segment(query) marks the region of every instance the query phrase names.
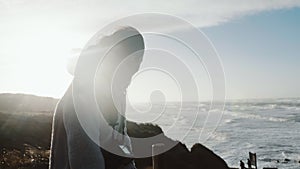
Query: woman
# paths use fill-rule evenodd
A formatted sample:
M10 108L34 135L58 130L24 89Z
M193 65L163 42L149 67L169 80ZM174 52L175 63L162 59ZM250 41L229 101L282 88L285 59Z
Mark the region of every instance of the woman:
M126 90L130 82L132 77L138 70L142 61L144 46L143 36L135 29L131 27L126 27L117 30L112 34L108 36L104 36L95 44L88 46L81 54L75 69L74 79L71 85L63 97L57 105L55 112L53 121L51 145L50 165L50 169L106 169L111 168L115 169L120 168L135 168L133 161L129 158L128 154L132 155L131 143L126 131L126 123L124 114L126 109ZM99 127L100 137L98 141L93 140L78 117L82 117L77 110L76 106L85 104L88 106L94 103L86 103L88 99L81 98L76 96L84 96L86 90L89 86L85 85L89 76L93 76L94 80L95 94L98 107L107 123L113 130L109 133L102 131L109 131L104 127ZM90 64L97 64L97 69L94 74L89 71L93 66ZM88 116L94 112L87 109L84 113ZM101 149L98 144L103 145L111 144ZM92 62L97 60L97 63ZM124 152L124 157L121 156ZM98 126L105 126L101 124Z

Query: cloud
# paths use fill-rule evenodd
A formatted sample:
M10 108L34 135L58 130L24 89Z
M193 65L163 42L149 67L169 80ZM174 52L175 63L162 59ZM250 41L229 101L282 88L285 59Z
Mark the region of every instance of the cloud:
M296 7L300 7L300 0L225 0L174 0L170 1L152 0L148 0L142 1L138 0L124 1L101 1L97 0L87 1L83 0L71 1L44 1L4 0L0 0L0 9L2 9L0 20L1 19L5 18L5 14L16 18L29 17L37 19L48 19L49 22L58 23L63 26L81 28L99 27L103 24L121 17L137 13L152 12L164 13L178 16L191 22L197 26L204 27L215 25L229 21L234 18L263 11Z

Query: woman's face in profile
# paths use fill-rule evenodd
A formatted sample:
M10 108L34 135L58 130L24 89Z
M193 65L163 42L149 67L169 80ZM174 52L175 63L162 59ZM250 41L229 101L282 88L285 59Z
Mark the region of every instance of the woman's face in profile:
M116 68L113 74L112 79L112 90L119 91L123 92L129 86L134 75L138 72L143 59L143 54L142 56L143 51L137 51L137 52L130 54L128 57L124 58Z
M95 88L96 86L96 94L98 97L99 105L103 107L110 107L114 104L116 107L122 107L119 105L123 105L126 100L126 90L130 84L133 76L137 73L139 69L143 59L144 49L144 43L141 35L138 36L134 36L127 38L119 43L112 46L104 56L100 66L96 73Z

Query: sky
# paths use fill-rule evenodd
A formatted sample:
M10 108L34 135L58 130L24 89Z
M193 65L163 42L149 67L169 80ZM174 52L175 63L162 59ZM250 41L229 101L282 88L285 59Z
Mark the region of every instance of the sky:
M231 99L258 98L300 97L300 57L298 49L300 45L300 1L284 0L280 1L272 0L255 0L251 1L245 0L231 0L225 1L209 0L195 1L197 0L183 1L175 0L170 3L166 1L141 1L135 0L127 2L119 1L85 1L81 0L51 1L0 0L0 93L26 93L61 98L72 80L72 76L66 71L66 66L70 58L74 57L93 35L106 24L122 17L134 14L148 12L158 12L178 16L193 24L204 32L214 45L223 64L226 80L226 98Z
M227 90L231 98L269 98L292 97L300 97L300 55L299 51L300 41L300 8L294 8L292 9L276 10L268 11L237 19L224 24L202 29L214 44L220 54L223 63L227 81Z

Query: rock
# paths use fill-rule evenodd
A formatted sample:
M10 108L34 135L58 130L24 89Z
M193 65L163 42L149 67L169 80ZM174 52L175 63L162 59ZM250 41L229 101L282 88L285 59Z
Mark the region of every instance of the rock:
M225 161L217 155L215 153L204 146L198 143L191 148L192 157L195 161L197 167L198 166L207 169L223 169L228 168L228 167Z
M164 135L166 141L172 141L176 145L166 152L161 155L163 159L162 161L163 165L163 169L169 169L167 168L178 169L220 169L229 169L225 161L206 147L198 143L193 146L189 152L188 148L182 143L177 141L172 140ZM159 126L150 124L137 124L133 122L128 122L128 132L129 136L141 138L146 137L150 137L154 136L158 134L162 134L162 130ZM143 169L152 166L152 157L149 158L143 158L135 159L136 165L138 169ZM151 149L151 145L144 145L144 147ZM135 151L135 144L133 141L133 151ZM151 143L152 145L156 143Z

